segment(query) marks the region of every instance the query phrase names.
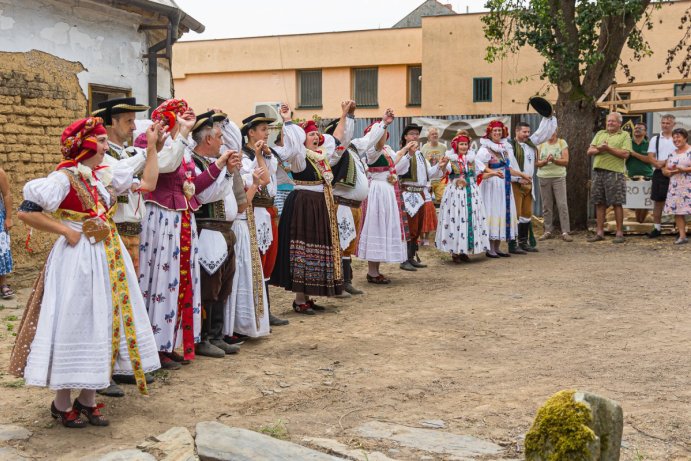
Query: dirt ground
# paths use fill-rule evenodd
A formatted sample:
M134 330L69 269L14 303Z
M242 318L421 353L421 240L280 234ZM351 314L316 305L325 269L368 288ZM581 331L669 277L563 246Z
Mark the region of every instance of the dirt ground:
M335 438L353 447L374 448L386 453L391 444L353 437L351 429L372 419L419 427L422 419L443 419L449 432L476 436L506 446L505 458L521 458L522 436L529 429L537 408L554 392L570 387L598 393L621 402L625 417L622 460L691 460L691 289L691 246L675 247L671 236L651 243L646 237L632 237L622 246L607 241L588 245L582 233L570 244L555 240L540 243L540 254L497 260L476 256L470 264L455 265L437 250L423 250L422 257L431 267L410 274L392 265L384 271L394 280L390 286L365 286L363 263L355 263L357 284L367 290L367 295L349 300L319 300L329 308L321 315L306 317L289 312L289 294L272 289L274 309L292 322L289 326L276 328L269 338L244 344L239 355L221 359L201 358L181 370L160 375L148 398L140 397L130 385L125 398L105 400L111 427L70 430L55 426L49 414L51 391L26 387L5 372L0 377L0 424L22 424L35 433L27 442L15 445L37 459L74 458L68 454L86 455L95 447L133 448L137 443L177 425L193 429L198 421L211 420L251 429L286 426L288 439L299 443L304 436ZM13 338L10 325L18 326L21 309L1 310L0 363L6 368ZM420 454L402 451L393 458L419 459Z

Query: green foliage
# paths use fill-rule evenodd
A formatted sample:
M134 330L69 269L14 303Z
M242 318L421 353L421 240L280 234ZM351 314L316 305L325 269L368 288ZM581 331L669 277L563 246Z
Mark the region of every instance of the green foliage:
M23 387L25 383L24 379L19 379L17 380L0 383L0 386L6 388L19 388Z
M525 439L526 459L539 454L550 453L549 461L561 461L573 459L589 459L587 455L588 445L595 440L595 434L590 428L592 417L590 409L583 403L574 401L575 390L564 390L555 394L539 409L534 422Z
M583 78L591 71L614 71L624 44L633 50L636 60L652 54L650 48L641 31L652 27L648 0L487 0L486 7L491 11L483 17L485 35L490 43L487 48L486 60L491 62L517 52L526 45L535 48L545 59L540 77L556 85L568 83L568 89L578 91L583 82ZM600 96L591 94L585 96L596 97Z
M259 432L277 439L283 440L287 440L289 438L289 434L284 422L280 419L273 423L264 425L259 428Z

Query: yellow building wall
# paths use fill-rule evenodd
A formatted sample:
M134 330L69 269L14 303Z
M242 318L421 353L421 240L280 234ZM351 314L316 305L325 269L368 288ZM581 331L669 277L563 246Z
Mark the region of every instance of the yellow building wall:
M315 114L325 118L339 117L341 100L352 97L352 67L379 67L379 107L358 109L358 117L377 117L389 106L400 116L468 114L473 115L525 113L528 98L549 89L548 83L538 78L543 60L535 50L528 48L501 61L490 64L484 60L486 44L482 29L481 14L460 15L423 18L422 28L376 30L176 43L174 50L173 72L176 95L185 98L198 110L214 107L225 109L236 122L253 112L255 103L287 101L295 108L298 99L296 78L298 69L322 69L323 109L294 110L298 118L310 118ZM691 2L686 0L667 4L653 12L654 29L644 32L654 52L652 56L641 61L633 61L631 52L625 51L623 61L628 64L637 81L657 80L657 73L663 69L668 49L677 43L685 31L679 29L679 19ZM422 64L422 107L407 107L407 66ZM492 77L492 102L473 103L473 77ZM671 85L656 91L631 91L633 98L671 96ZM549 99L556 100L556 92L552 87L547 94ZM621 84L627 80L620 71L616 78ZM678 78L677 71L663 78Z
M295 117L304 119L311 118L316 114L324 118L338 118L341 112L340 105L342 101L352 97L352 68L323 69L322 109L301 109L297 106L298 94L296 78L297 74L295 70L201 74L195 75L175 81L175 95L184 98L199 113L211 108L218 108L229 114L231 119L237 123L248 115L252 114L256 103L265 102L280 102L287 101L293 108ZM406 88L407 66L379 66L378 98L379 102L378 108L358 108L357 117L379 117L389 106L398 112L406 106L407 93L399 88ZM422 115L420 107L415 107L398 114L402 116L417 116Z
M482 29L481 14L460 15L424 18L422 23L423 111L426 115L475 114L502 114L525 113L528 99L532 96L547 90L547 99L556 100L557 92L546 82L538 78L544 60L533 48L527 47L517 54L491 64L484 60L486 45ZM636 81L658 81L657 73L663 71L668 49L680 41L686 30L679 30L680 18L691 2L681 1L667 4L652 11L653 30L643 32L653 51L653 55L640 61L634 61L632 52L625 47L621 60L628 65ZM474 103L472 88L474 77L492 77L493 89L492 102ZM668 96L673 96L672 85L653 89L638 90L634 88L621 90L631 92L632 99ZM627 80L623 72L619 69L616 76L617 82L624 84ZM661 78L671 79L680 77L678 71L674 70ZM649 104L647 107L669 107L670 103Z

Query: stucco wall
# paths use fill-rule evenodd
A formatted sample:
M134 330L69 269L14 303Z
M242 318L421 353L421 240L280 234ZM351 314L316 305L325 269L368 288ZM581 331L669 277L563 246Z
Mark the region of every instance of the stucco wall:
M322 77L323 109L301 109L296 107L297 97L296 70L229 73L219 73L195 75L175 81L176 95L185 98L196 111L204 111L208 108L219 108L229 113L231 119L237 122L253 113L255 102L278 102L287 101L294 108L295 116L299 118L311 118L315 113L327 119L340 116L340 102L351 97L351 68L337 68L323 69ZM405 89L407 74L407 66L379 66L378 108L358 108L357 117L379 117L388 106L397 109L404 108L406 104L406 94L398 91L402 84ZM406 112L415 116L421 115L420 108L411 108Z
M139 15L85 1L69 0L64 1L40 0L24 0L20 2L0 0L0 51L19 52L39 50L69 61L82 63L84 69L78 76L81 89L88 97L88 84L96 84L131 89L133 96L145 103L148 98L147 63L142 57L148 47L146 33L136 31L142 19ZM167 66L159 65L158 94L163 98L171 95L171 77Z
M254 102L286 99L294 105L297 94L294 70L321 68L323 72L323 110L308 111L326 117L337 117L338 103L344 94L350 94L350 67L379 66L379 110L362 110L362 117L375 117L387 106L391 106L402 116L437 115L481 115L501 113L524 113L529 97L546 90L547 84L538 77L543 60L535 50L528 48L499 62L489 64L484 59L487 44L482 29L481 14L460 15L423 18L422 28L363 31L177 43L174 54L174 76L178 94L205 107L217 98L231 112L250 113ZM667 50L678 42L685 30L679 30L679 16L691 3L686 0L665 4L661 9L653 11L654 29L645 33L655 54L641 61L631 61L631 52L625 52L623 57L638 81L657 80L657 72L663 68ZM406 65L422 63L422 107L406 107L407 78ZM473 77L492 77L493 87L492 103L473 103ZM672 95L669 85L655 93L642 93L632 90L632 97L655 97ZM627 80L620 72L616 79L620 82ZM667 78L678 78L678 72L672 72ZM553 89L548 95L553 100L557 96ZM512 83L528 76L528 81Z
M251 38L239 39L181 42L174 44L173 75L175 79L181 79L187 75L226 72L263 71L272 70L351 67L374 65L412 64L421 62L421 29L384 29L375 30Z
M22 187L29 180L49 174L62 159L60 152L60 137L64 127L84 115L86 101L75 75L84 69L82 65L57 58L46 53L33 51L28 53L10 53L0 52L0 166L8 173L15 210L22 201ZM16 269L36 267L43 263L55 239L53 235L34 230L31 243L32 253L28 253L23 246L28 230L17 218L13 209L15 226L12 230L12 249Z

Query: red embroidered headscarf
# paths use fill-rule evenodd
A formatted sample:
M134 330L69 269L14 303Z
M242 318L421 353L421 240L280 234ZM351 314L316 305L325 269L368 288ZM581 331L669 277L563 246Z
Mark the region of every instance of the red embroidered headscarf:
M370 125L366 127L364 131L364 135L367 135L371 130L374 125L381 122L382 120L383 119L378 119L374 121L373 121ZM386 131L386 138L387 142L389 138L389 133L390 132Z
M183 99L168 99L154 110L151 116L151 120L155 122L164 121L168 124L168 131L172 131L176 124L177 116L181 115L189 109L188 103Z
M490 139L491 137L491 133L494 128L502 128L502 138L507 138L508 136L508 129L501 121L497 120L493 120L488 124L484 138Z
M457 154L458 152L458 145L460 142L464 142L468 143L469 146L470 144L470 139L467 135L461 134L453 138L451 142L451 146L454 153Z
M317 131L318 133L318 127L315 121L313 120L308 120L308 121L301 123L300 126L305 132L307 134ZM323 145L324 141L324 136L321 134L319 134L319 146Z
M71 163L81 162L97 154L97 136L108 134L103 124L103 119L99 117L88 117L74 122L63 131L61 138L61 152L65 160Z

